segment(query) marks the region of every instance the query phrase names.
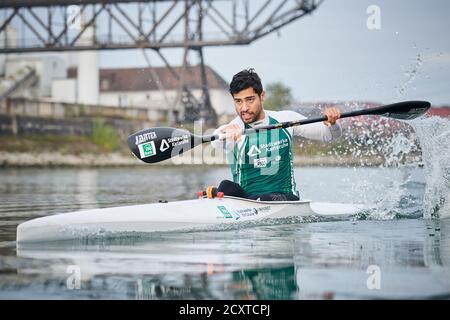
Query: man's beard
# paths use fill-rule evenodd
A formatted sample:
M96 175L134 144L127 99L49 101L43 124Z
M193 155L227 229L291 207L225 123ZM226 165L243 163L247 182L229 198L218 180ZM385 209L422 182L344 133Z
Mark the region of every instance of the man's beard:
M257 113L251 113L247 112L243 113L240 113L240 117L243 122L247 124L250 124L258 120L259 117L261 113L261 110L260 112L256 114Z

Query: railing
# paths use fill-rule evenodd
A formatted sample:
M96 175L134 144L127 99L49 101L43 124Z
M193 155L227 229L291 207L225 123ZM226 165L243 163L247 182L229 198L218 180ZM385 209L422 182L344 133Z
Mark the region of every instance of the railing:
M93 118L97 117L114 118L134 120L158 122L163 122L167 120L169 110L165 109L153 109L134 107L120 107L93 105L77 104L48 101L41 99L15 98L8 98L4 100L0 109L0 113L11 115L31 116L38 117L43 117L59 119L87 117Z
M29 65L26 65L20 69L12 75L6 78L0 79L0 102L11 94L29 80L36 77L36 71L34 67Z

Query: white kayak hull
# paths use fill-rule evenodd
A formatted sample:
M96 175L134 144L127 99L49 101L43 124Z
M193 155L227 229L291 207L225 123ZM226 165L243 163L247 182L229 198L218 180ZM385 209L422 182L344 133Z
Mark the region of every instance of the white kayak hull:
M281 202L273 201L269 202L243 199L231 197L210 199L201 199L118 207L89 210L48 216L31 220L20 224L17 229L17 243L67 240L88 237L99 237L116 233L146 233L178 231L207 228L211 226L231 224L253 221L299 216L335 215L335 212L318 214L312 210L309 201L285 201Z

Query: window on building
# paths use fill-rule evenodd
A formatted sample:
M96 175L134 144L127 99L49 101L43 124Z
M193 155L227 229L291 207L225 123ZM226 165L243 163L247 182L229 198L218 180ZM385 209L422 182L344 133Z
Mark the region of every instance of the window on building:
M107 79L102 79L101 85L101 89L104 90L108 90L109 88L109 80Z
M127 107L128 105L128 97L125 95L119 95L119 107Z

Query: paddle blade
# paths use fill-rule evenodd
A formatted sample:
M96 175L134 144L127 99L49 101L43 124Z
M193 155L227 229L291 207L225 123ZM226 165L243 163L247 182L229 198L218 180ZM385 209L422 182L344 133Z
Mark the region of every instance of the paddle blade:
M148 163L157 163L169 159L191 149L202 142L200 138L196 137L186 130L167 127L157 127L143 130L133 134L128 137L128 145L133 154L142 161Z
M397 119L406 120L410 120L418 117L426 113L431 106L430 102L424 101L406 101L387 105L379 108L375 108L376 112L372 113L379 115Z

